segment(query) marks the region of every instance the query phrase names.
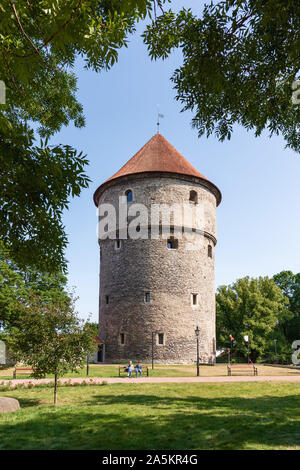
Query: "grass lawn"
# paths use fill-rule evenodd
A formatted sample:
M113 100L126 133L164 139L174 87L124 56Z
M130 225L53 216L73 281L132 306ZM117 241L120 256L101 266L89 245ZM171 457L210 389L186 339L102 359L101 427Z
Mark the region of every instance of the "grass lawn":
M1 392L1 396L9 396L19 399L22 408L16 412L0 415L0 449L156 449L292 449L300 449L300 388L298 384L286 383L267 383L179 384L115 384L96 386L60 387L58 391L58 406L52 405L53 391L49 388L20 389L7 392Z
M196 376L196 365L156 365L152 371L151 365L148 365L149 371L151 377L187 377ZM101 377L105 378L112 377L118 377L118 364L110 365L93 365L91 364L89 368L89 377ZM299 374L299 372L291 369L258 365L258 375L290 375ZM227 376L227 368L226 364L218 364L214 366L200 366L200 376ZM0 381L6 379L12 379L13 372L13 368L4 370L0 370ZM64 377L86 377L86 366L82 369L78 369L78 373L67 373ZM30 375L25 375L21 374L17 376L17 379L30 378ZM47 378L52 378L53 376L47 374Z

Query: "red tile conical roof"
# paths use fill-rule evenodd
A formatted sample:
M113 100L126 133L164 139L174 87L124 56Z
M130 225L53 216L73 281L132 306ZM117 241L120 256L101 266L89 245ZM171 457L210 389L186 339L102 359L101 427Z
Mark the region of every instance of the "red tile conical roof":
M218 202L219 204L221 197L221 192L209 180L191 165L188 160L187 160L158 132L116 173L102 184L96 191L94 195L95 204L97 205L96 197L100 188L107 183L111 181L125 176L143 173L159 172L160 173L174 173L182 175L187 175L198 178L207 182L216 188L220 195Z
M157 133L115 174L107 181L126 175L147 172L169 172L194 176L206 179L203 175L196 170L165 138L161 134Z

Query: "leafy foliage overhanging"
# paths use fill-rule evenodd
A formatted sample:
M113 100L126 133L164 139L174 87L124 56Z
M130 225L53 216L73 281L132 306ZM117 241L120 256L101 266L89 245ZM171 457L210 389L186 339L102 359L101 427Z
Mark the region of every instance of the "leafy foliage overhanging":
M79 196L81 189L88 187L89 179L83 172L88 160L69 145L48 146L48 138L71 122L80 129L85 123L82 106L76 99L77 80L72 70L77 57L82 56L86 68L98 72L111 68L117 60L119 49L127 46L128 36L134 32L136 23L150 14L154 4L157 8L165 1L131 0L125 2L117 0L61 0L24 1L4 0L0 6L0 79L6 83L6 104L0 105L0 236L16 262L23 267L30 266L52 272L66 267L64 256L67 239L62 221L62 213L69 205L70 197ZM32 126L36 129L43 142L36 141Z
M144 39L152 59L167 58L173 50L179 48L183 57L183 64L173 73L172 80L177 94L175 98L183 104L182 111L190 110L193 114L192 124L198 131L199 136L214 134L222 141L231 137L234 124L240 124L248 130L253 129L257 137L266 129L270 135L280 134L284 137L287 147L300 152L300 105L292 104L292 86L300 70L299 54L300 50L300 2L296 0L225 0L207 4L200 19L194 15L191 9L183 9L177 14L170 10L159 16L145 31Z

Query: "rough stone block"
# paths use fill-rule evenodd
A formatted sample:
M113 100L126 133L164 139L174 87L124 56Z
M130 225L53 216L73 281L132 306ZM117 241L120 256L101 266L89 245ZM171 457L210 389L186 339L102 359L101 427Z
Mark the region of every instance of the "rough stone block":
M20 407L19 401L17 399L5 397L0 397L0 413L5 413L17 411Z

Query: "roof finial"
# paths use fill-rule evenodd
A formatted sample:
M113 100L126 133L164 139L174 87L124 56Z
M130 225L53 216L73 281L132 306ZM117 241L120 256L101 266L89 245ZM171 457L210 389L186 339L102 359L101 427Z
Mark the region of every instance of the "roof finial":
M164 115L159 113L159 106L161 105L157 104L157 115L158 113L157 122L157 133L159 133L160 120L158 119L163 118L164 118Z

